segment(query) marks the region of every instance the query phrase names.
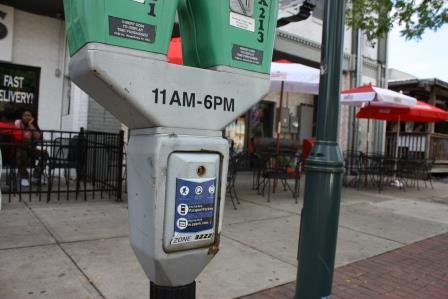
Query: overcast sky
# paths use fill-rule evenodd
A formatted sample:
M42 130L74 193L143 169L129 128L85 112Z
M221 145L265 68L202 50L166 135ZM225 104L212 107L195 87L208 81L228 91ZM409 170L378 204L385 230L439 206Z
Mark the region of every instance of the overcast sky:
M413 40L407 41L400 35L397 28L390 34L389 49L389 67L397 69L411 74L421 79L426 78L437 78L448 82L448 25L445 25L436 32L430 31L425 32L425 33L420 41Z

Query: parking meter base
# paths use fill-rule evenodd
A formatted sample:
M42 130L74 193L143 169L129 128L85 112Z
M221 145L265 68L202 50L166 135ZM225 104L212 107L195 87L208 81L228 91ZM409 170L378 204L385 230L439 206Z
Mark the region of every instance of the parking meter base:
M268 75L227 67L223 67L216 70L207 70L167 63L164 55L97 43L89 43L77 52L72 58L69 66L71 79L87 93L130 128L171 127L180 127L194 129L203 129L220 130L231 121L246 111L269 91L270 83Z
M223 139L221 131L197 130L159 127L150 129L132 130L128 150L128 174L130 237L131 244L138 259L150 281L159 286L176 287L191 284L202 270L218 251L225 196L229 146L227 140ZM206 198L200 196L202 192L212 194L207 198L212 199L208 204L207 211L213 211L213 219L202 219L210 225L206 229L185 234L191 227L180 227L178 214L200 208ZM198 219L185 216L185 222L194 222ZM186 203L185 212L179 209ZM189 190L182 194L183 187ZM201 227L205 227L202 223L196 222Z
M176 287L170 287L160 286L155 284L151 282L150 285L150 299L176 299L180 298L185 299L194 299L196 294L196 282L184 286Z

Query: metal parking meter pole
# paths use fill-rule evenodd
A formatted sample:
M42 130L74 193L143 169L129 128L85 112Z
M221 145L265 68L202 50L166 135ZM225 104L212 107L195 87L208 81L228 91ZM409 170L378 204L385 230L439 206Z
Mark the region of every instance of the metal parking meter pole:
M196 287L196 281L188 285L179 287L169 287L157 285L150 281L150 299L176 299L180 298L185 299L195 299Z
M301 220L298 257L299 263L295 299L319 299L330 298L335 259L343 168L343 162L340 150L337 142L338 134L340 83L342 71L343 51L345 0L327 0L325 4L325 14L323 28L321 63L321 72L317 121L317 140L310 157L306 162L306 180L304 202Z

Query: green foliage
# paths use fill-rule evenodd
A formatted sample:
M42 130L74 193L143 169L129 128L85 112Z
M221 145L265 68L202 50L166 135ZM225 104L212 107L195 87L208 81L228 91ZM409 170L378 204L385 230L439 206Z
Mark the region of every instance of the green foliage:
M448 0L347 0L347 22L350 27L362 29L365 33L370 41L376 38L383 36L392 29L393 26L402 26L401 35L407 39L420 39L426 29L433 30L437 30L444 24L448 23Z

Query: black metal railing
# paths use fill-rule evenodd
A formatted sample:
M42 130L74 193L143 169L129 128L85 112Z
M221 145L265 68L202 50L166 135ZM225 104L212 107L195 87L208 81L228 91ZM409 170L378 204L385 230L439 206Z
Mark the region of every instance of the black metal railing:
M89 131L82 129L78 132L42 130L42 139L30 141L24 137L24 132L18 129L0 129L0 146L2 154L2 175L0 180L2 193L11 202L12 198L18 197L20 201L26 197L30 201L35 200L40 201L45 200L78 199L112 198L120 202L122 196L123 176L124 167L123 154L124 147L123 130L117 134Z
M386 148L385 153L387 156L401 158L407 158L416 160L420 160L424 159L441 162L448 161L448 134L431 133L402 132L398 137L398 147L397 144L397 134L395 133L388 132L386 136Z
M415 159L411 156L404 156L400 157L388 156L381 153L372 153L368 154L358 151L345 151L344 156L345 164L344 185L348 186L352 185L359 190L362 187L375 186L380 193L385 186L394 186L404 190L409 187L415 187L418 189L424 184L426 188L428 184L432 187L431 170L433 166L433 161L426 159Z
M403 132L398 135L392 132L388 132L386 135L386 147L385 152L386 156L401 159L399 158L404 158L416 160L428 159L433 158L429 150L430 133L414 133Z

